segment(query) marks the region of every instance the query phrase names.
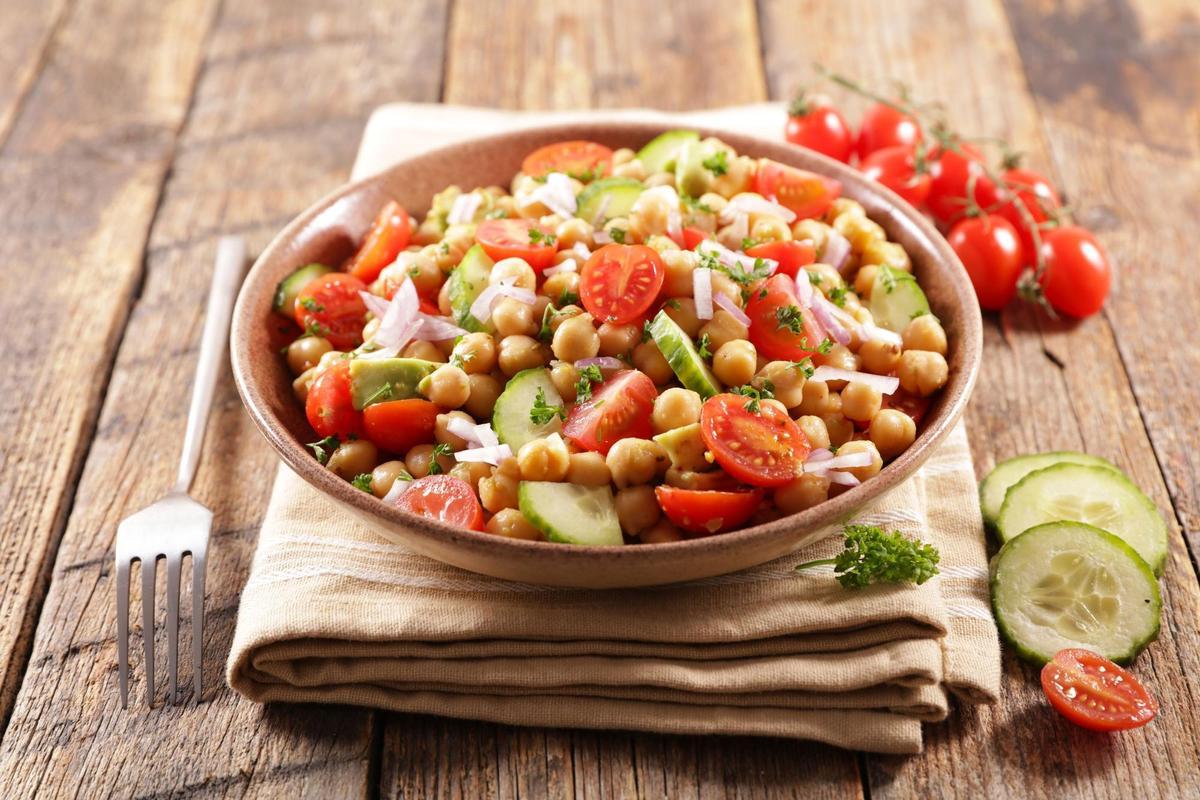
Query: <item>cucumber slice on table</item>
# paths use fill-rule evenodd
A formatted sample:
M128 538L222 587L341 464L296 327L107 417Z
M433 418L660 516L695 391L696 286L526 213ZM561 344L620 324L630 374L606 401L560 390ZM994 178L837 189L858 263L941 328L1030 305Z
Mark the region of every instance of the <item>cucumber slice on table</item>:
M720 384L706 363L700 356L691 339L665 311L660 311L655 317L649 329L655 343L683 386L697 392L704 400L722 391Z
M609 219L628 216L634 204L646 187L640 182L627 177L612 177L593 181L578 195L576 216L594 224L602 224Z
M647 175L672 170L679 150L687 143L699 141L700 137L698 132L690 130L673 130L664 132L653 139L637 152L637 157L642 163Z
M487 285L491 269L494 263L480 245L476 244L467 251L458 265L451 273L448 279L450 285L449 296L453 318L456 324L469 331L486 332L491 330L490 324L486 324L476 319L470 312L470 306Z
M276 288L273 300L273 310L290 318L293 316L296 298L307 284L319 277L333 271L331 267L317 263L312 263L294 271L280 281Z
M931 313L926 297L916 280L911 274L885 265L880 265L871 289L869 308L875 323L894 332L901 333L913 318Z
M510 446L514 454L527 442L561 431L563 422L556 415L545 425L534 424L530 415L539 389L543 391L546 404L561 406L563 401L550 379L549 371L544 368L534 368L520 371L510 379L494 405L492 423L494 431L501 442Z
M985 524L991 530L996 531L996 521L1008 490L1030 472L1061 463L1071 463L1118 469L1111 462L1099 457L1072 451L1060 451L1046 453L1018 456L997 464L981 483L979 488L981 508Z
M1075 522L1055 522L1032 527L1003 546L993 561L991 580L992 605L1001 634L1024 659L1044 664L1063 648L1086 648L1119 663L1130 663L1145 646L1159 635L1161 599L1156 579L1146 562L1120 538L1092 526Z
M623 539L615 508L615 503L610 486L588 487L569 483L524 481L519 486L519 505L522 514L551 541L572 544L599 546L623 545Z
M999 538L1004 542L1010 541L1031 527L1054 521L1076 521L1096 526L1122 539L1139 554L1157 575L1161 574L1167 553L1167 527L1155 505L1123 474L1108 467L1062 463L1031 472L1008 490L996 522Z

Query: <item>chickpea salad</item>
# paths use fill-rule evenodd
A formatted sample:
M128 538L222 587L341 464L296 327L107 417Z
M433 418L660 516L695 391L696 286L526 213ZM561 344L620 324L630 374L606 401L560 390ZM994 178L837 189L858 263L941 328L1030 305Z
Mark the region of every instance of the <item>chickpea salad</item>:
M914 442L925 408L948 379L947 337L911 271L910 256L831 179L764 158L741 156L721 140L680 129L661 134L636 152L585 141L558 142L529 153L509 187L445 188L420 222L394 201L383 207L354 254L342 265L304 265L279 283L274 312L296 323L284 352L296 396L319 440L308 445L320 463L361 490L411 512L499 536L587 545L654 543L718 534L808 509L872 477Z

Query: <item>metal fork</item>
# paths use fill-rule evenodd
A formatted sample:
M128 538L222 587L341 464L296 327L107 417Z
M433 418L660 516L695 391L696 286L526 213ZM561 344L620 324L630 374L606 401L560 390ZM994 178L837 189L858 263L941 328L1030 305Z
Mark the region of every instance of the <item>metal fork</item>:
M192 603L192 653L195 700L201 699L203 610L206 553L213 513L188 495L199 462L206 424L227 342L233 304L245 264L246 246L241 237L223 237L219 242L178 475L175 485L162 499L124 519L118 527L116 542L117 606L120 697L122 707L127 709L128 689L129 574L132 561L141 561L143 640L148 705L152 707L155 693L154 658L155 575L158 558L167 559L168 657L171 703L176 704L177 684L179 597L183 556L191 555L193 576Z

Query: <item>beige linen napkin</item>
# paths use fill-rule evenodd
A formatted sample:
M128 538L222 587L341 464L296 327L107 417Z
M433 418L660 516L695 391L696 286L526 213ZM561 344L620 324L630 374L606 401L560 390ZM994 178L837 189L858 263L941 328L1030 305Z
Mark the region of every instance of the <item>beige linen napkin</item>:
M346 703L523 725L629 729L661 732L775 735L819 740L843 747L902 754L921 750L921 721L938 721L947 715L949 692L970 703L995 701L999 684L999 649L987 599L986 556L967 436L960 425L917 475L856 517L856 521L887 525L935 544L942 553L941 574L921 587L878 586L855 592L842 589L828 567L796 575L793 565L840 550L837 536L792 556L740 573L671 586L634 590L564 590L507 582L448 567L390 543L336 508L290 471L280 467L240 609L228 670L230 686L253 700ZM422 149L497 130L585 116L581 114L521 114L439 106L399 105L380 108L368 126L354 172L361 177ZM783 115L779 106L765 105L673 116L677 124L698 124L775 135ZM604 112L604 118L662 117L650 111Z

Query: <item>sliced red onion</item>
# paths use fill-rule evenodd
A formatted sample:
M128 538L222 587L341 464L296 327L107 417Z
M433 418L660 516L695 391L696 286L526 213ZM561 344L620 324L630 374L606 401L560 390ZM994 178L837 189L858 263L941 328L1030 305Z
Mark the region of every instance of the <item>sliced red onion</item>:
M733 300L723 293L717 292L714 296L715 303L734 317L739 322L744 326L749 327L751 323L750 318L737 305Z
M397 477L392 486L382 499L383 502L394 505L399 499L413 484L411 477L407 478Z
M499 440L490 423L482 423L474 426L476 438L483 447L494 447L499 445Z
M811 307L814 291L812 284L809 278L809 272L802 268L798 270L795 280L796 294L801 306L806 308Z
M829 479L831 483L843 485L852 487L860 485L861 481L853 474L848 472L832 471L823 476Z
M818 322L835 341L844 346L849 344L851 340L851 333L836 319L831 310L834 306L818 293L814 293L812 297L811 309Z
M864 323L859 325L858 330L861 338L865 340L874 340L899 346L903 344L901 335L890 330L875 325L870 323Z
M580 260L585 261L590 258L591 252L587 246L582 242L576 242L571 249L577 255ZM608 199L609 195L606 195L605 199Z
M365 304L368 311L377 318L382 319L387 312L389 305L389 301L384 298L367 291L360 290L359 294Z
M418 317L422 325L415 335L415 339L425 341L445 341L467 334L466 330L454 324L448 317L419 313Z
M513 286L508 283L499 283L484 288L472 303L469 312L473 317L481 322L486 322L490 317L493 304L500 297L506 297L514 299L527 305L531 305L537 300L534 291Z
M748 273L753 270L757 261L761 260L766 270L766 275L774 274L778 266L778 262L771 259L759 259L728 249L715 240L705 240L697 246L697 252L714 256L720 263L730 268L739 267Z
M600 204L598 205L596 213L591 221L594 228L600 228L605 219L606 211L611 201L612 197L612 193L606 193L601 199Z
M562 173L552 172L547 174L545 182L541 184L530 194L529 199L523 206L524 207L540 202L557 215L566 218L574 216L577 206L574 190L569 177Z
M573 258L569 258L558 264L543 270L543 275L550 276L562 273L573 273L578 271L578 266L577 261Z
M851 244L842 234L835 229L830 227L821 257L822 262L829 264L840 271L846 263L851 252Z
M483 199L481 195L474 192L469 192L456 197L448 214L446 220L448 224L467 224L473 221L474 217Z
M814 463L822 461L826 461L834 457L834 453L830 450L826 448L819 448L811 451L808 456L805 463Z
M413 338L422 325L422 321L418 318L419 310L419 300L414 284L410 281L404 281L398 288L380 320L380 325L372 340L380 348L400 350ZM372 353L370 357L379 358L378 354Z
M582 369L589 366L597 366L602 369L615 370L625 369L627 365L619 359L615 357L593 357L575 361L574 366L578 369Z
M468 444L477 446L482 444L477 433L475 424L471 421L462 417L455 416L448 419L445 427L448 432L462 439Z
M455 459L460 462L480 462L487 463L497 466L502 461L513 456L510 445L504 444L482 447L459 451L454 454Z
M814 463L810 458L802 467L803 472L820 472L832 470L853 468L870 466L873 460L871 454L867 452L856 452L843 455L837 455Z
M782 218L785 222L790 223L794 221L797 215L792 211L779 203L771 201L756 194L747 193L735 196L721 212L721 220L725 225L733 222L738 211L752 214L769 215Z
M700 267L693 270L693 290L696 314L698 319L708 320L713 318L712 269Z
M601 228L597 227L593 236L594 242L598 245L605 245L613 243L613 240L607 231Z
M899 379L894 376L877 375L872 373L853 371L823 365L817 367L814 371L811 379L818 381L837 381L858 382L871 386L882 394L889 395L895 392L899 385Z

